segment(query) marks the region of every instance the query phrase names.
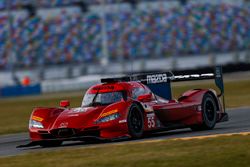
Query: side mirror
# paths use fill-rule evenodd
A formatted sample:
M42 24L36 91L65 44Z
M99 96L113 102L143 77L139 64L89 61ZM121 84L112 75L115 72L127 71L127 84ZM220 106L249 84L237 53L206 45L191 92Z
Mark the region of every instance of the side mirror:
M60 107L66 108L70 106L70 102L67 100L63 100L61 101L60 102Z
M144 102L148 102L152 101L152 94L150 93L151 94L146 94L138 96L138 101Z

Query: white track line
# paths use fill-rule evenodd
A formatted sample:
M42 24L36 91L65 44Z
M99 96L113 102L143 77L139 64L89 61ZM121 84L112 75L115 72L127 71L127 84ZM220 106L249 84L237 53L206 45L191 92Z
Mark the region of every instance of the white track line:
M245 136L250 135L250 132L240 132L238 133L227 133L223 134L207 135L201 136L185 137L178 138L166 139L162 139L150 140L138 142L139 143L151 143L163 141L170 140L174 141L181 140L187 140L202 139L213 138L222 137L226 137L236 135L240 135Z

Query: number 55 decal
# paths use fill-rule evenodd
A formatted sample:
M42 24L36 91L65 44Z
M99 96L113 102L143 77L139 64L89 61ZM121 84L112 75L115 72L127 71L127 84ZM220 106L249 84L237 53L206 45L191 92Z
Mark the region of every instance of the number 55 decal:
M147 114L147 118L149 118L147 120L148 124L148 128L154 128L155 126L155 114L153 113L151 114Z

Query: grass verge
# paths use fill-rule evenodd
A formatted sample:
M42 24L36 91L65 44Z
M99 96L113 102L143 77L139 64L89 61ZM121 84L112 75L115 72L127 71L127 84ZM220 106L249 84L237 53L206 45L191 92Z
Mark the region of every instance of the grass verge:
M48 94L40 96L26 97L6 99L2 99L0 102L0 119L1 117L0 126L0 134L7 134L12 133L23 132L27 131L28 122L30 113L31 113L33 108L39 106L58 106L60 100L67 98L66 99L70 100L72 108L80 105L82 100L83 92L79 92L69 93L64 93ZM227 108L245 106L250 106L250 80L243 80L241 81L229 81L225 82L225 86L226 104ZM188 82L184 82L182 83L178 83L173 86L173 93L176 98L182 93L189 89L198 88L211 88L212 82L204 82L197 84L197 82L190 83ZM213 85L212 88L216 88Z
M107 167L120 167L118 166L127 167L170 167L174 166L189 167L198 167L225 166L229 167L242 166L247 167L250 163L250 136L235 135L228 137L209 138L203 139L181 140L166 140L158 142L154 141L145 143L116 144L106 145L102 145L86 148L75 148L52 151L35 152L13 157L0 158L1 167L21 167L23 166L28 167L69 167L67 166L76 167L96 167L100 166Z

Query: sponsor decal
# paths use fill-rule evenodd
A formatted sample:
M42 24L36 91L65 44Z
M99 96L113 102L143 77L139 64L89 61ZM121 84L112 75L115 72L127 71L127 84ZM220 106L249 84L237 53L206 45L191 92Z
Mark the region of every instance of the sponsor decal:
M156 74L152 75L147 75L147 84L153 84L167 82L167 74Z
M37 122L42 122L43 120L43 118L36 116L32 116L32 120L39 121Z
M146 115L148 116L146 117L154 117L155 115L155 113L151 113Z
M88 110L85 108L76 108L71 111L78 113L79 112L86 112Z
M200 105L198 105L197 108L198 111L202 111L202 106Z
M146 105L143 105L144 110L146 113L151 112L153 112L153 107L150 106L145 104Z
M59 126L59 128L67 128L68 126L68 122L62 122Z
M211 73L207 73L209 74L198 74L184 75L174 76L174 79L186 79L193 78L208 77L212 77L215 75Z
M103 117L117 113L119 111L116 109L114 110L113 110L106 112L102 114L101 113L101 117Z
M158 120L156 121L157 127L161 127L161 122Z
M127 121L125 118L124 120L120 120L119 123L126 123Z
M216 69L216 78L221 78L221 70L217 68Z

